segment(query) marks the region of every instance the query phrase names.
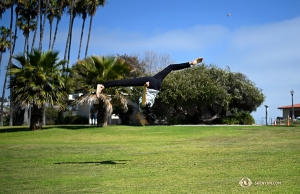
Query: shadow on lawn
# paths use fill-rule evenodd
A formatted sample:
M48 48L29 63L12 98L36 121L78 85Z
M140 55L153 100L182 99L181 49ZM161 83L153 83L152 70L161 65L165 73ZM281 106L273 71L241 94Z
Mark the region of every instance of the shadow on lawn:
M0 133L5 133L18 132L33 131L28 127L30 126L16 126L18 127L12 126L14 127L1 127L0 129Z
M41 130L45 130L53 128L59 128L69 130L77 130L89 128L93 128L96 126L86 125L53 125L49 126L43 126ZM33 131L28 127L30 126L6 126L4 127L0 127L0 133L4 133L19 132L26 132ZM39 131L38 129L37 131Z
M107 165L113 165L122 164L126 164L126 161L130 161L128 160L107 160L107 161L91 162L58 162L53 164L91 164L102 165L106 164Z

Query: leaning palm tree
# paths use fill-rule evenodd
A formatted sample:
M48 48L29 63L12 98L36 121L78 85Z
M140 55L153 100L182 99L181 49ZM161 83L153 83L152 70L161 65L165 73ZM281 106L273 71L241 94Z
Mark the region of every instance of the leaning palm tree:
M90 20L88 36L87 41L85 55L85 59L87 56L89 44L91 33L93 17L96 13L98 7L100 6L104 7L104 6L106 2L106 0L89 0L88 3L88 15L90 16Z
M1 75L1 70L2 54L7 51L6 50L11 48L10 43L9 36L10 38L10 33L11 33L10 29L3 26L1 26L0 31L0 73ZM3 109L4 99L4 95L2 95L1 104L0 126L3 126ZM3 88L4 90L5 92L5 88Z
M104 81L121 79L130 72L132 71L132 66L123 60L115 57L92 56L81 60L80 60L73 66L73 70L71 76L76 84L75 91L85 93L85 95L78 100L78 103L82 103L87 102L94 105L94 107L98 110L97 121L97 125L102 127L107 125L107 121L108 117L112 114L112 106L111 102L122 106L124 111L127 112L127 101L123 93L129 93L128 89L124 88L109 88L97 99L95 92L95 88L98 83L103 83Z
M87 16L88 1L86 0L79 0L76 7L75 6L76 11L82 18L82 26L80 40L78 55L77 60L81 59L80 58L80 55L82 43L84 29L85 23Z
M14 89L14 93L12 97L14 103L19 103L23 107L32 106L30 126L31 130L41 129L42 125L42 110L45 105L52 106L58 106L58 108L64 108L64 101L71 92L69 87L71 80L65 77L61 68L60 68L62 64L67 62L63 60L59 61L58 57L59 53L54 51L42 52L34 49L32 53L26 53L27 57L22 54L14 56L14 58L18 64L14 64L10 69L11 78L9 87Z

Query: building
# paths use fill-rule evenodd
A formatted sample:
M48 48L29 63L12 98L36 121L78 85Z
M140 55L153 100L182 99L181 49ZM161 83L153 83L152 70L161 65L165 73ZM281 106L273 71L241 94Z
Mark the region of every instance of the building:
M282 116L284 119L290 117L291 119L292 115L292 105L286 105L288 106L282 106L278 107L279 110L280 108L283 112ZM294 118L299 117L300 117L300 103L296 104L293 105L294 107Z

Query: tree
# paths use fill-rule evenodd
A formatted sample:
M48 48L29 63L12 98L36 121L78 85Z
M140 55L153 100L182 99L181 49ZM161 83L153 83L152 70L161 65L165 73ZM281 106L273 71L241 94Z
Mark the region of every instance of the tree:
M3 26L1 26L0 31L0 75L1 73L2 54L5 52L6 52L6 50L11 48L10 42L11 41L7 39L9 38L11 32L10 29ZM3 126L3 108L4 100L4 96L2 96L1 103L1 109L0 122L0 126ZM4 89L5 91L5 88Z
M104 6L106 2L106 0L88 0L88 14L90 17L89 31L88 36L86 47L85 55L85 59L87 56L89 43L90 39L92 24L93 17L96 13L98 7L100 6L104 7Z
M51 50L55 49L54 48L56 37L58 29L58 26L61 19L61 17L66 6L65 1L66 0L57 0L56 3L55 9L55 13L54 15L56 19L56 25L52 43Z
M45 52L39 52L38 50L34 49L32 53L26 53L27 57L22 54L14 56L14 58L18 64L14 64L10 69L10 73L12 77L9 87L14 89L14 93L12 97L14 103L20 103L21 106L25 107L31 105L32 109L30 127L33 130L42 128L42 110L45 105L53 106L57 106L62 109L65 105L63 100L67 98L69 93L71 93L71 80L64 76L62 69L60 67L67 61L62 60L58 61L58 52L51 51Z
M36 26L36 22L35 18L37 17L36 11L36 9L37 11L35 2L26 1L23 3L18 2L19 6L19 14L18 21L17 23L19 27L23 32L24 38L25 36L24 53L27 52L25 51L29 52L28 43L29 45L29 35L31 31L35 30Z
M214 65L207 66L203 64L180 72L174 72L167 76L162 86L161 92L156 100L154 108L159 117L167 119L170 122L180 118L184 118L190 123L195 123L212 122L218 118L224 118L229 115L237 113L246 112L250 113L262 104L264 100L264 96L261 90L257 87L241 73L232 73L229 68L225 69L221 69Z
M54 18L55 18L57 2L56 0L49 0L49 4L48 9L47 18L49 22L50 28L49 39L49 43L48 50L53 50L51 49L52 37L52 30Z
M15 33L14 37L12 32L13 16L13 9L15 2L14 0L8 1L10 0L6 1L5 2L5 6L11 11L10 26L10 46L9 51L10 49L10 55L8 65L9 68L7 68L6 72L3 86L2 97L6 96L5 95L6 84L9 71L10 66L11 68L12 60L12 56L14 51L15 41L16 43L17 22L16 22ZM12 126L13 124L13 111L14 109L13 104L11 98L10 99L10 114L9 125ZM1 124L3 124L3 115L1 115ZM13 92L12 88L10 91L11 95ZM1 112L3 112L3 107L1 107ZM16 7L16 9L16 15L18 12ZM12 39L14 38L14 40L12 43ZM3 100L2 103L3 105ZM13 44L13 48L12 46Z
M79 61L73 66L73 70L71 76L76 84L74 87L74 91L86 94L78 101L79 103L88 102L93 105L98 111L97 121L97 125L102 127L107 125L107 118L111 115L112 111L112 103L120 105L125 113L127 110L127 101L123 93L129 93L129 90L125 88L107 88L103 94L97 99L95 92L95 88L98 83L102 83L109 80L114 80L121 79L133 69L130 64L119 58L113 57L96 56L92 56Z
M75 9L76 9L76 12L80 15L81 15L83 21L82 22L82 26L80 39L80 43L79 48L78 55L77 59L79 60L80 59L80 55L82 42L83 35L85 23L87 15L87 12L88 4L87 0L79 0Z

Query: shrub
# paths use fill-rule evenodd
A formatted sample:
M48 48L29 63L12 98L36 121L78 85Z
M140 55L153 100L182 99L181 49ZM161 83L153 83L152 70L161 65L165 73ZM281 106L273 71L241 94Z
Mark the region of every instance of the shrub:
M87 118L83 116L77 115L75 116L68 116L64 117L62 122L64 123L62 124L89 124L89 122L88 118Z

